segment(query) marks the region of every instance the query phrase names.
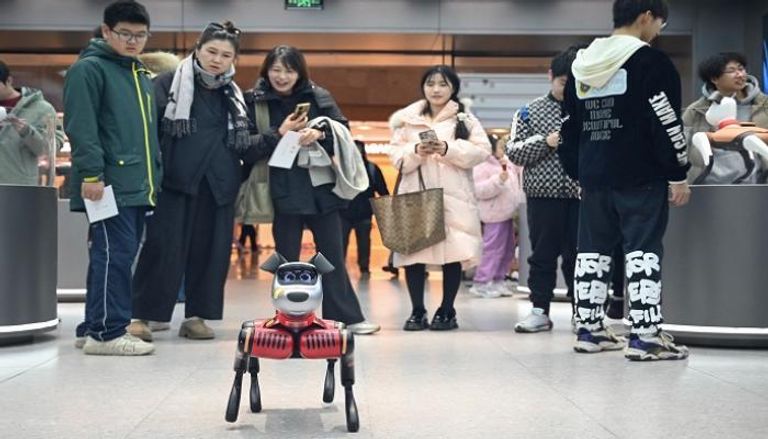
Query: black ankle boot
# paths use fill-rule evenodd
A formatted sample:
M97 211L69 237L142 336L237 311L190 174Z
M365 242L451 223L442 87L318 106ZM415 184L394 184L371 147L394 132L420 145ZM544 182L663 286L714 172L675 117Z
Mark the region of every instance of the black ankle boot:
M429 326L426 310L414 310L411 315L407 320L403 328L406 331L419 331L427 329Z
M454 309L449 310L445 310L441 307L436 311L429 329L434 330L449 330L458 329L458 326L456 317L456 313Z

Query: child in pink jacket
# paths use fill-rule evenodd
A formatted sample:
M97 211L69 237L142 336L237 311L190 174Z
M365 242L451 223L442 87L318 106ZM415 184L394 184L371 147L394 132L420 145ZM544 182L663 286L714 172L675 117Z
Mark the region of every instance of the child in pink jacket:
M475 191L481 220L483 224L483 249L480 263L475 272L474 285L469 291L477 296L491 298L511 294L503 282L515 254L515 245L513 215L524 197L520 183L521 168L508 162L500 142L492 142L493 154L482 163L473 168Z

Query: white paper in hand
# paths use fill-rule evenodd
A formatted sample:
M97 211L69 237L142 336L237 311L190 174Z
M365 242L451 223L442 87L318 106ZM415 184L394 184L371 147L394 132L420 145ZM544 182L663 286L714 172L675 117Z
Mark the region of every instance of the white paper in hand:
M103 195L100 200L96 201L85 199L84 200L87 216L90 223L93 223L107 219L118 215L118 210L112 186L111 185L104 188Z
M268 163L269 166L287 169L291 169L295 159L301 147L299 143L299 140L301 136L298 132L292 131L288 131L280 140L275 150L272 154Z

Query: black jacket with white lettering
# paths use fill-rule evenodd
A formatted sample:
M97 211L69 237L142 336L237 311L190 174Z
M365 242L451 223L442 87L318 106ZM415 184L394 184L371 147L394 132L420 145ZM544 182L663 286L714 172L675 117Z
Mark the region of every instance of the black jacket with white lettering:
M557 151L567 173L585 188L612 188L617 189L637 187L656 181L684 181L689 167L680 111L681 105L681 88L679 74L669 58L659 50L646 46L637 50L612 77L608 84L598 89L576 81L571 72L565 89L564 110L566 116L561 133L563 143Z

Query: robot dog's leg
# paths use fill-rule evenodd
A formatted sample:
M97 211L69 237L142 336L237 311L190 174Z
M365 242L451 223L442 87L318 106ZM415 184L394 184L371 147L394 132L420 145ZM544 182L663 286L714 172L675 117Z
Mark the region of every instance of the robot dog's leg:
M257 413L262 410L260 390L258 379L258 374L260 370L258 357L251 357L248 366L248 371L250 374L251 379L250 396L250 408L253 413Z
M335 394L335 367L336 359L327 359L327 367L325 379L324 383L323 400L325 403L329 403L333 402Z
M354 337L352 333L348 331L347 336L347 350L341 358L341 380L345 390L345 405L347 426L348 432L357 432L359 429L359 417L353 390L353 386L355 381L354 364Z
M248 363L249 355L246 348L246 343L250 336L252 329L246 327L246 323L244 323L239 335L238 345L235 358L234 366L235 376L230 394L225 416L226 422L235 422L238 417L243 375L246 370Z

